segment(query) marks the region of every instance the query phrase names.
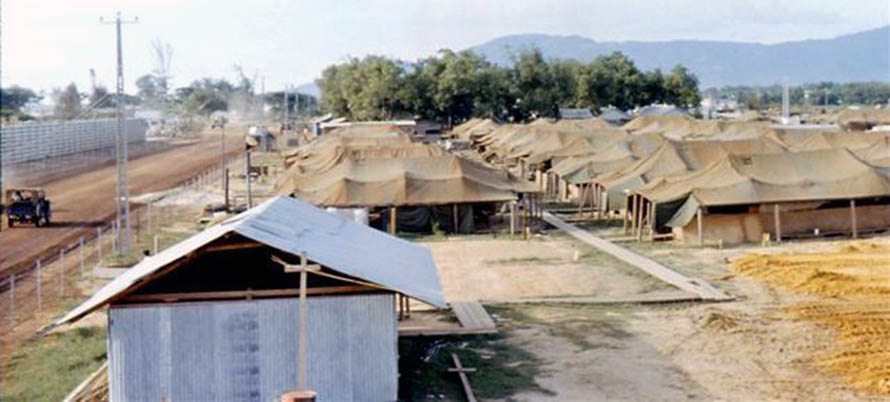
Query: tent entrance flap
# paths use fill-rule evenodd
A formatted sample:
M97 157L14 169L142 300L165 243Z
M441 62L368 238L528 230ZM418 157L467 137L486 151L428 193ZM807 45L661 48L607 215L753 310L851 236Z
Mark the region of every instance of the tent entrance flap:
M697 211L702 206L695 197L689 197L686 201L673 216L671 219L666 222L666 226L674 228L680 228L684 227L694 219Z

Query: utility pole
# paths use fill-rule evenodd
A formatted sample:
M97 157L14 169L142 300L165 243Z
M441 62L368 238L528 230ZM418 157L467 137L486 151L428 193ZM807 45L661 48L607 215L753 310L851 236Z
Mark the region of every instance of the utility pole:
M288 88L289 87L285 86L284 91L284 111L283 115L284 119L283 126L283 132L286 132L288 127L288 117L289 112L288 108L289 104L288 95Z
M118 174L116 194L117 212L116 218L118 223L117 240L119 254L127 254L130 250L130 212L127 165L128 155L128 140L126 136L126 131L124 113L124 86L121 29L122 24L138 22L138 17L131 21L123 21L119 11L114 20L107 22L100 17L100 23L116 25L117 43L117 66L116 91L117 123L118 133L116 141L117 174Z

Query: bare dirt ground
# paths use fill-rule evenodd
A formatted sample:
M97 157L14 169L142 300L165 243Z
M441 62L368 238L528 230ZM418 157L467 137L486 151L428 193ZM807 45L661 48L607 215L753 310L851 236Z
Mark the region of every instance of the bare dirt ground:
M507 301L535 297L558 296L626 296L639 294L650 290L671 288L647 276L637 274L634 269L566 236L538 236L527 241L508 238L495 239L482 237L461 238L457 237L421 243L431 249L435 258L446 297L450 300L462 300L475 299L486 301Z
M635 295L654 288L630 268L596 253L557 234L526 241L507 239L474 238L424 242L434 253L447 299L485 299L507 342L532 353L541 361L543 374L534 379L543 391L525 391L508 398L517 401L658 400L728 400L733 401L798 400L803 401L884 400L881 394L857 388L828 367L835 357L844 355L846 341L838 338L838 325L801 316L810 305L825 298L776 287L733 270L732 263L751 252L773 254L834 251L848 242L844 239L828 239L788 242L770 247L750 245L722 249L692 247L674 243L629 243L624 246L655 258L682 273L696 275L737 296L737 300L726 303L686 303L651 305L595 305L544 303L505 305L497 302L543 296L574 295ZM577 263L573 261L575 247L582 256ZM890 245L890 235L875 239ZM803 306L792 315L787 308ZM612 233L615 228L604 228L601 232ZM871 345L884 345L886 341L874 341ZM872 355L886 356L885 349Z
M116 181L116 170L114 166L106 166L51 182L43 185L52 203L54 223L48 227L36 228L31 225L18 226L0 233L0 277L33 264L35 259L43 256L55 246L69 243L86 234L95 226L110 219L114 212L114 197ZM167 189L188 179L199 172L212 166L219 161L219 139L209 138L193 145L179 147L168 151L131 160L128 167L131 195ZM236 136L231 136L227 149L234 155L240 152L241 140Z

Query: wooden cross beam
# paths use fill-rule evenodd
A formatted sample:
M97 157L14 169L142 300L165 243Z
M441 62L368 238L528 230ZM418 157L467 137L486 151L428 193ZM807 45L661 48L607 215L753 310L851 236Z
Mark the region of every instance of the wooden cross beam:
M456 354L452 353L451 355L453 360L456 367L447 369L450 372L457 372L459 376L465 393L469 402L477 402L476 398L471 388L466 374L476 372L476 368L467 368L463 367L460 360Z
M308 314L308 310L306 300L307 279L308 273L313 272L320 271L321 266L317 264L309 264L305 252L300 254L300 264L298 265L287 263L276 256L272 256L273 261L283 266L285 273L300 273L299 300L299 321L298 366L298 389L306 389L306 373L307 340L306 325Z

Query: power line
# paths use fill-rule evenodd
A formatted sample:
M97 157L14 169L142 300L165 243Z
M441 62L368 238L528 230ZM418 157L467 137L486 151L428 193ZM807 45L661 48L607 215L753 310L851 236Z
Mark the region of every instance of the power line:
M126 134L123 105L124 87L121 24L138 23L138 16L131 21L125 21L121 19L120 11L118 12L113 22L106 22L100 16L100 24L115 24L117 37L117 78L116 82L118 134L116 140L116 153L118 178L116 195L118 231L117 236L118 254L128 254L130 250L130 210L127 166L128 152L128 143Z

